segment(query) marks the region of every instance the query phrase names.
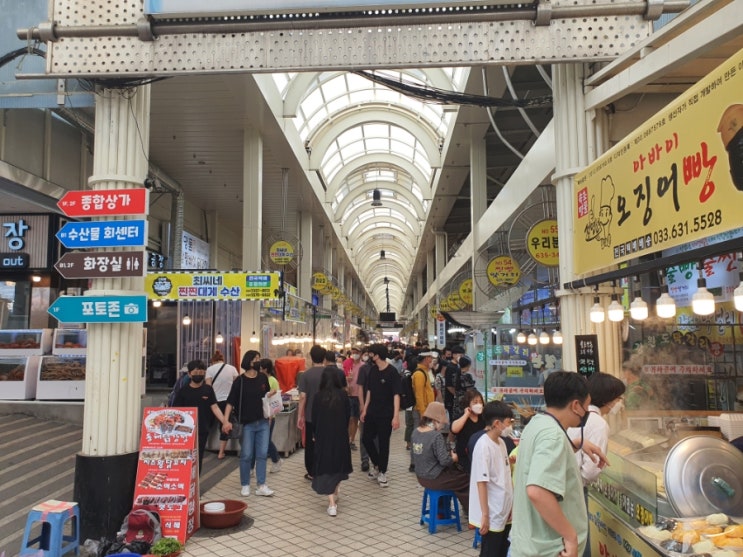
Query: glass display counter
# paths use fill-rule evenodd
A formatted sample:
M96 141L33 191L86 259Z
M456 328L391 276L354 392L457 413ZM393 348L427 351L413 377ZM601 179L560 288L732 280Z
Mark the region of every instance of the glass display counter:
M43 356L38 369L38 380L36 396L37 400L84 400L85 390L86 358L82 356Z
M87 329L55 329L52 353L54 355L82 355L86 354L87 346Z
M34 399L36 395L38 374L39 356L0 356L0 400L30 400Z
M51 350L52 340L52 329L40 329L14 330L6 329L0 331L0 355L5 356L17 355L20 356L31 356L49 354Z

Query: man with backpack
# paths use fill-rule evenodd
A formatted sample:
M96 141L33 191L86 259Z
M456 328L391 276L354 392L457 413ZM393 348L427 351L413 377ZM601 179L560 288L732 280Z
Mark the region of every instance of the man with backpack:
M428 351L419 353L417 365L415 369L410 375L409 379L410 383L413 423L413 430L419 426L421 417L424 413L429 403L435 401L435 395L429 379L428 371L433 361L439 355L435 352ZM413 455L411 450L411 459L409 469L410 472L414 472ZM403 392L407 391L406 381L404 378L403 383Z

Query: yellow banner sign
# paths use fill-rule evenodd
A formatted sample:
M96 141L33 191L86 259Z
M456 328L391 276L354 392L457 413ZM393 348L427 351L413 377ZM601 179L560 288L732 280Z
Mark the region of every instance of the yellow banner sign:
M325 293L329 285L327 277L323 272L317 272L312 275L312 281L311 285L312 289L316 290L321 293Z
M295 255L293 246L285 241L281 240L276 242L275 242L270 246L269 255L271 261L278 265L287 265L294 259Z
M473 282L471 278L462 281L459 287L459 295L462 301L466 304L471 306L473 302Z
M267 272L263 273L174 272L172 273L149 273L145 278L145 291L150 299L167 300L213 301L218 300L230 301L247 300L270 300L279 298L280 273Z
M493 286L512 285L517 284L520 279L520 268L517 262L512 258L508 256L496 256L489 261L486 271L488 280Z
M550 267L559 266L558 232L558 224L556 219L547 219L539 222L532 226L527 235L527 246L528 252L533 260L542 265Z
M741 50L615 146L582 172L576 175L574 184L573 239L575 250L574 273L581 274L743 226L743 212L740 208L743 201L743 50Z

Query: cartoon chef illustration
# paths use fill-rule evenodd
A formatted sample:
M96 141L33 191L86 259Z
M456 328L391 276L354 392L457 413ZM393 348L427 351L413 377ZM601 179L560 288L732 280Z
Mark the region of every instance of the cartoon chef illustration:
M614 196L615 188L611 176L606 176L601 183L601 194L598 221L601 226L601 232L599 235L599 240L602 248L610 247L611 243L611 238L610 227L613 215L611 206Z
M738 191L743 191L743 104L731 104L722 114L717 130L720 133L722 142L728 153L730 172L733 184Z

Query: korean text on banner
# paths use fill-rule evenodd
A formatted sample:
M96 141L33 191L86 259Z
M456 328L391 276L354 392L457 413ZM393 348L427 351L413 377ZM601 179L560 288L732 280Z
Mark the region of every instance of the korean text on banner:
M145 290L151 299L174 300L269 300L279 298L280 274L276 272L237 273L199 272L184 272L162 273L155 272L148 274L145 278Z
M575 177L574 194L573 238L575 250L574 272L578 275L742 226L743 212L739 209L743 201L743 50L741 50L636 130Z

